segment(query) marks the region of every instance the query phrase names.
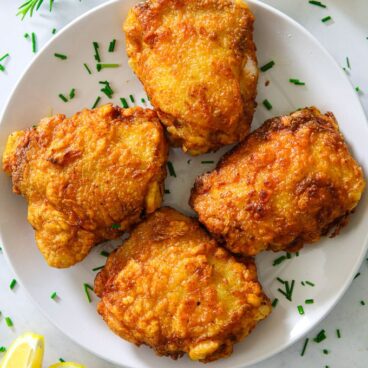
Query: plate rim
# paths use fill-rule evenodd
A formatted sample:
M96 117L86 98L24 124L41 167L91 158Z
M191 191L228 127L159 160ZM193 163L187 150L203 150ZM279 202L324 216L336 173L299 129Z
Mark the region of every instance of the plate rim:
M351 284L356 273L362 264L368 249L368 229L358 258L351 270L350 274L345 280L329 307L324 310L319 317L298 336L289 338L287 342L269 351L261 357L253 359L245 364L233 366L231 368L244 368L264 361L280 353L295 344L308 334L311 330L319 324L330 314L337 304L345 294ZM13 97L16 93L23 79L31 68L55 40L64 34L68 30L83 19L98 11L103 8L108 7L112 4L121 2L125 0L109 0L80 15L67 24L53 37L48 40L41 48L37 54L28 64L18 78L7 99L6 99L0 115L0 130L4 120L4 116ZM47 320L61 332L80 347L103 360L113 364L126 368L136 368L132 366L114 361L103 355L87 347L66 331L55 321L51 317L41 304L32 295L19 275L16 271L7 253L5 244L3 241L2 234L0 231L0 238L2 242L3 255L12 272L16 275L19 282L24 290L27 296ZM259 0L240 0L248 4L253 4L265 9L276 16L282 18L288 23L295 27L311 40L316 47L320 50L329 61L338 71L348 84L350 89L353 90L352 84L335 59L316 37L307 29L288 15L274 7ZM365 128L368 136L368 122L367 115L358 96L353 94L359 108L359 112L365 120Z

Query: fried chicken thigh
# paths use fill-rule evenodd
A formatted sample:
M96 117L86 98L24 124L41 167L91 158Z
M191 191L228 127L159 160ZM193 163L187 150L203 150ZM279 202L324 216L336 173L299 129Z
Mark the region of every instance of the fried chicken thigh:
M265 122L263 126L256 130L222 159L214 171L197 178L190 200L191 207L198 213L199 219L216 238L225 243L227 248L236 253L247 255L255 255L264 250L270 249L274 251L296 251L302 247L304 243L314 243L334 229L334 234L347 222L347 218L357 205L362 195L365 185L362 169L351 155L332 113L323 114L315 108L307 108L290 115L274 118Z
M12 176L14 193L23 195L28 203L28 219L35 230L36 242L41 252L50 266L61 268L68 267L82 260L94 245L104 240L115 238L139 220L143 214L152 212L161 204L163 184L166 174L167 144L164 137L163 130L154 111L135 108L125 110L111 105L106 105L94 110L84 110L69 118L62 115L57 115L41 120L38 126L22 131L17 131L9 136L3 159L3 170Z
M208 362L232 354L233 344L247 336L260 320L266 318L271 311L269 299L265 296L257 279L256 267L252 259L236 259L220 246L201 228L196 220L189 218L170 208L161 208L149 216L133 230L130 237L120 248L110 255L104 268L97 276L95 282L95 292L101 299L98 305L98 311L112 330L121 337L137 345L146 344L152 348L160 355L168 355L175 359L188 352L190 359Z
M163 124L167 127L167 132L172 143L195 155L215 150L225 145L240 141L247 135L253 116L258 75L257 61L253 39L253 15L244 2L240 0L147 0L131 9L124 24L124 28L130 65L142 83Z

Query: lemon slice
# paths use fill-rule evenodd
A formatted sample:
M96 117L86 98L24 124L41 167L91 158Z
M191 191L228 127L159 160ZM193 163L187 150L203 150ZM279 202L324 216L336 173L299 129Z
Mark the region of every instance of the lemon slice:
M17 338L11 345L2 360L0 364L0 368L42 368L43 355L44 351L44 340L43 336L32 333L25 333Z
M50 366L49 368L86 368L85 366L77 363L69 362L64 362L60 363L57 363Z

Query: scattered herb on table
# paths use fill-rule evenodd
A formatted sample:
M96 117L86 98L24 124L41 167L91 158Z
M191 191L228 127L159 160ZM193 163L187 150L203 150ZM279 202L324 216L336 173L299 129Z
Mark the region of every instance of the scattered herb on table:
M167 165L169 172L170 176L175 177L176 177L176 173L173 165L171 161L169 161L168 160Z
M261 71L264 72L265 72L270 69L275 65L275 63L272 59L271 61L267 63L261 67L260 68Z

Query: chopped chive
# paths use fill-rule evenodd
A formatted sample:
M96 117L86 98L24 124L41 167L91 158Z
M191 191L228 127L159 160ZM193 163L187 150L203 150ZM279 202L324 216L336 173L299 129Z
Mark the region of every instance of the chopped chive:
M90 69L86 63L83 64L88 73L88 74L92 74L91 70Z
M97 71L101 71L102 69L109 68L115 68L120 67L120 64L106 63L99 63L95 65L97 66L96 67Z
M146 101L143 97L141 100L142 103L146 103Z
M53 8L53 6L54 0L50 0L49 7L49 11L51 12Z
M200 162L202 163L200 164L212 164L215 162L212 160L204 160Z
M328 353L329 355L329 351L327 349L323 349L323 353L327 355Z
M319 1L310 0L309 2L310 4L318 6L323 8L327 8L328 7Z
M72 99L75 97L75 88L72 88L69 94L69 98Z
M306 299L305 302L305 304L313 304L314 303L314 299Z
M18 282L14 279L13 279L10 284L10 286L9 286L11 290L13 290L17 283Z
M366 303L362 300L361 299L360 304L364 306L365 304Z
M56 30L57 32L56 28L53 28L52 30L52 34L56 34Z
M30 33L25 33L24 36L24 38L28 39L30 37L29 34Z
M170 194L171 193L170 190L166 189L164 191L165 194Z
M111 227L113 229L119 229L120 228L120 224L116 223L114 224L112 224Z
M62 358L59 358L59 361L63 363L64 362L66 361Z
M67 59L67 56L63 54L55 53L54 54L55 57L60 59L65 60Z
M287 252L286 255L287 259L290 259L292 257L291 253Z
M191 159L188 159L187 162L188 166L191 162Z
M13 327L14 324L13 323L12 319L9 317L5 317L5 321L7 326L9 327Z
M303 346L301 353L301 356L304 356L309 340L309 338L306 338L306 339Z
M0 71L5 71L5 67L4 66L0 64Z
M298 305L297 308L300 315L304 315L304 309L302 305Z
M295 253L296 257L299 257L299 252L297 252Z
M351 69L351 67L349 57L346 57L346 63L348 68Z
M111 99L113 96L114 92L111 87L109 82L107 81L99 81L99 84L105 85L104 86L100 91L104 93L107 97Z
M322 17L321 22L325 23L333 19L332 18L331 16L327 16L323 18Z
M315 286L315 284L309 281L305 281L305 283L313 287Z
M263 102L264 107L268 110L271 110L272 109L272 105L266 98Z
M92 290L93 291L92 285L91 287L89 284L85 283L83 285L85 294L87 299L90 304L92 300L90 294L89 295L89 290Z
M101 62L99 51L99 45L98 43L94 41L93 44L94 50L95 52L94 57L97 62Z
M32 32L32 51L34 54L35 52L36 54L37 48L36 36L34 32Z
M313 340L317 343L319 343L324 340L326 339L325 329L324 331L324 329L320 331Z
M265 72L270 69L275 65L275 63L273 60L260 67L260 70L263 72Z
M58 95L60 99L64 102L68 102L67 98L62 94L60 94Z
M57 292L53 292L50 296L51 299L54 300L57 298Z
M361 93L362 93L362 91L358 85L357 87L355 87L356 92Z
M301 281L301 285L304 286L305 286L305 285L304 281Z
M93 271L98 271L104 268L104 266L98 266L100 267L96 267L91 270Z
M277 276L276 280L283 284L285 284L285 281L278 277Z
M116 39L113 39L110 43L109 45L108 52L114 52L116 41Z
M272 303L272 307L275 308L277 306L278 302L278 298L275 298Z
M102 97L98 96L95 101L92 107L93 110L98 104L101 98Z
M129 106L125 98L120 98L120 102L121 100L122 105L124 108L128 108Z
M1 346L0 347L0 353L2 353L6 352L7 349L5 348L7 347Z
M107 257L111 254L110 253L104 250L100 252L100 255L106 257Z
M338 338L341 338L341 333L339 329L337 329L336 332Z
M133 95L129 95L129 97L132 103L135 103L135 100Z
M354 280L355 279L360 276L360 272L359 272L354 276Z
M305 85L305 82L303 82L298 79L291 79L293 78L289 79L289 82L295 85L301 85L299 86Z
M282 256L281 256L277 258L273 261L273 266L279 265L280 264L287 259L285 255L284 255Z
M9 53L7 53L1 57L0 60L1 61L2 61L8 57L9 57Z
M169 172L170 176L175 177L176 177L176 173L173 165L171 161L169 161L168 160L167 165Z

